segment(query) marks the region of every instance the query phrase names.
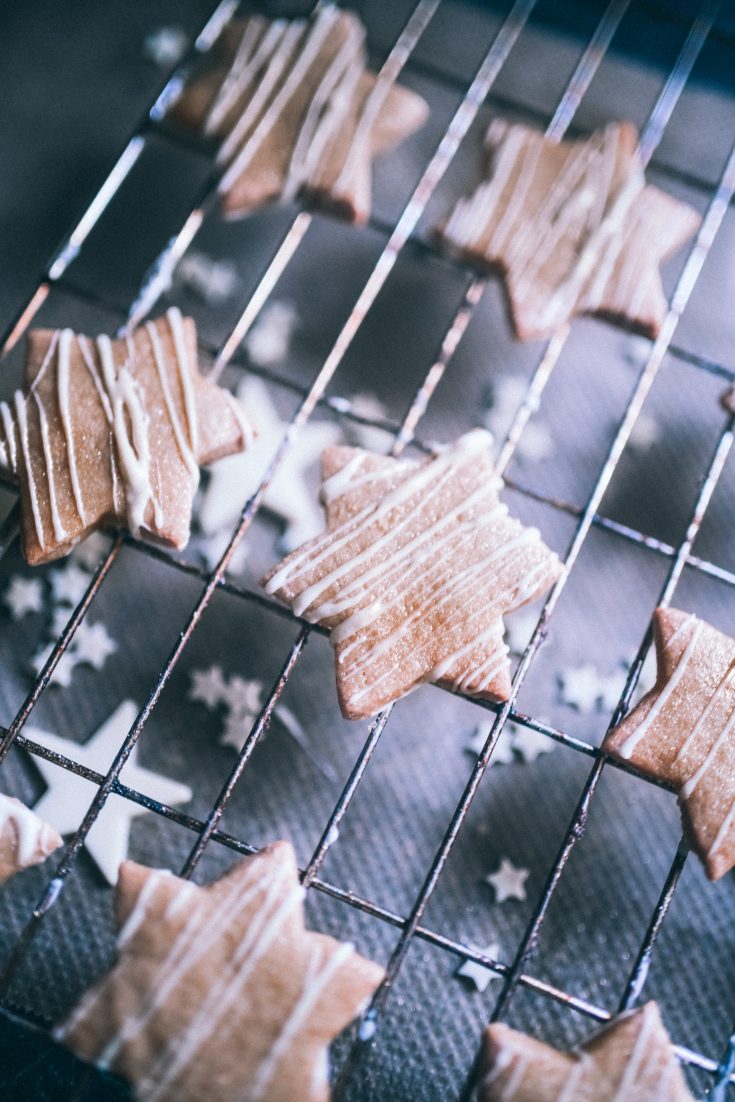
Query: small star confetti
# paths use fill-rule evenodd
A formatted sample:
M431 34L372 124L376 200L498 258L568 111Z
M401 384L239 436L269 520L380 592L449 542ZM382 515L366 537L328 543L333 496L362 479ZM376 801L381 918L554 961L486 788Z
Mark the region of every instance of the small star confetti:
M50 684L66 688L70 687L75 668L79 665L88 665L97 670L102 669L108 657L117 651L117 644L102 623L90 624L85 620L80 623L68 647L61 657L51 677ZM53 649L53 643L49 643L38 652L31 660L31 666L36 675L40 674ZM54 611L53 624L55 634L60 635L68 620L68 613L60 608Z
M294 304L284 301L272 301L262 308L257 321L246 336L244 343L247 354L252 363L259 367L274 367L285 360L289 350L293 334L298 324L298 317Z
M507 618L505 628L506 640L512 654L519 655L524 652L533 634L539 619L540 611L537 607L529 609L522 609Z
M485 992L491 980L499 978L498 974L489 967L467 958L458 969L455 974L472 982L479 992ZM485 956L494 960L499 960L500 954L500 946L496 943L492 943L484 947L478 947L478 952Z
M90 583L90 578L88 573L71 560L61 568L50 573L50 579L53 598L58 603L76 607L84 595Z
M212 709L226 700L227 684L220 666L214 665L205 670L194 670L191 674L191 684L188 695L189 700L202 702L207 708Z
M591 662L575 667L569 667L561 672L559 676L559 682L561 701L582 713L589 713L595 710L601 697L602 690L599 672Z
M146 58L163 68L169 68L175 65L182 57L187 47L188 38L182 27L175 25L164 25L147 35L143 42L143 53Z
M510 724L506 724L502 731L491 756L490 766L505 764L513 762L513 751L511 734L508 728ZM465 751L477 757L482 752L493 724L494 719L476 727L469 741L465 747Z
M70 558L90 572L94 571L99 565L110 549L111 539L102 532L97 531L92 533L73 548Z
M178 263L174 276L176 284L184 286L209 305L221 305L234 297L240 285L240 279L236 267L231 261L212 258L203 253L192 250L186 253Z
M528 381L513 375L507 374L498 376L494 381L486 399L491 404L483 420L484 427L490 430L498 441L502 441L517 412L528 394ZM516 457L532 462L537 462L550 456L553 451L553 439L549 429L544 423L532 418L527 423L516 446ZM533 413L539 407L537 402L533 407Z
M40 578L27 578L20 575L13 575L3 596L3 600L10 612L13 619L17 621L27 614L41 611L43 604L43 588Z
M551 738L533 730L519 725L512 724L513 730L513 750L527 763L532 763L541 755L554 751L557 747L557 743Z
M484 879L495 891L496 902L499 904L511 898L523 901L526 897L525 883L531 870L514 866L512 862L506 858L502 858L499 868L493 873L488 874Z

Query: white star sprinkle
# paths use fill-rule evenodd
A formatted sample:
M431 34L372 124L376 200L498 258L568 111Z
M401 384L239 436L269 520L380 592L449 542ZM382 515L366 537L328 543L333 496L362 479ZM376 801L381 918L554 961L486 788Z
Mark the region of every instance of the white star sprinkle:
M517 412L527 395L528 385L527 381L514 375L504 374L494 379L489 397L492 403L483 420L484 427L488 428L500 443L502 442ZM533 418L527 422L516 448L516 457L532 462L536 462L548 457L553 452L553 438L547 426ZM533 407L534 414L538 408L537 402Z
M235 296L240 284L237 268L231 261L215 259L197 251L191 250L184 255L176 266L174 277L176 283L185 286L206 303L216 306L224 303Z
M237 675L232 675L227 683L225 691L225 703L233 714L240 716L251 716L255 717L260 709L263 689L263 682L255 680L247 680Z
M643 452L651 449L661 438L662 430L656 419L652 416L643 413L638 416L628 439L627 447L635 451Z
M599 673L593 663L586 663L576 667L570 667L562 671L559 676L559 682L561 701L582 713L589 713L596 709L602 693L601 680Z
M513 749L527 763L532 763L541 755L554 751L557 747L557 743L551 738L533 730L516 724L510 724L513 728Z
M65 687L70 686L76 665L88 665L97 670L102 669L108 657L117 651L118 645L101 622L91 624L84 620L78 626L76 632L53 672L50 683ZM52 629L55 635L60 635L68 622L69 616L68 609L55 609L52 619ZM31 659L31 668L39 675L53 648L53 644L48 644Z
M212 466L207 485L201 497L198 512L199 527L206 537L212 537L233 531L245 503L255 491L287 429L276 412L264 382L255 378L248 378L240 384L236 393L246 406L253 421L258 427L259 435L246 452L223 459ZM313 481L306 476L315 468L323 450L340 438L339 427L330 423L308 421L303 427L295 444L288 452L264 498L264 506L285 521L286 527L282 542L285 551L290 551L323 530L324 521L316 489L317 469Z
M27 578L20 575L13 575L3 597L3 601L8 608L14 620L19 620L27 614L41 611L43 604L43 586L39 577Z
M479 992L485 992L491 980L500 978L498 974L488 967L468 958L464 961L455 974L471 981ZM478 947L478 952L485 956L494 960L500 960L500 946L496 943L492 943L484 947Z
M174 25L165 25L148 34L143 41L143 53L145 57L163 68L169 68L175 65L183 55L187 46L188 38L182 27Z
M97 670L101 670L108 658L117 651L118 647L116 642L109 634L103 622L92 624L85 620L79 624L72 643L72 651L76 664L88 664Z
M106 773L138 713L137 704L125 700L85 744L79 744L36 728L26 728L25 733L29 739L100 773ZM115 794L111 794L86 838L85 848L109 884L116 883L120 863L127 858L131 820L147 812L143 806ZM77 829L97 787L94 783L39 757L34 757L33 761L49 788L34 809L37 814L54 826L62 835L72 833ZM186 786L137 765L137 744L121 772L122 783L162 803L173 806L188 802L192 797L192 791Z
M256 322L245 338L244 343L247 354L252 363L259 367L272 367L284 361L288 353L293 333L298 323L298 317L294 304L284 301L274 301L269 303L262 309Z
M519 655L524 652L539 620L540 611L537 607L528 609L522 609L512 614L505 619L505 631L506 641L512 654Z
M198 701L204 704L207 708L212 709L225 702L227 694L227 684L220 665L213 665L206 670L195 670L191 672L191 683L187 698L193 701Z
M522 901L526 899L525 882L530 874L530 870L514 866L507 858L502 858L499 868L493 873L489 874L484 878L486 883L494 888L496 900L498 904L512 898Z
M491 766L507 764L513 761L512 740L508 728L510 724L506 723L494 748L490 761ZM469 741L465 747L466 752L470 753L477 757L482 751L494 721L490 720L476 727Z
M50 579L53 597L59 604L65 604L76 607L84 595L90 583L90 578L88 573L73 561L68 561L64 567L51 572Z
M235 521L231 527L211 536L196 536L194 548L204 564L211 573L217 566L228 545L234 530ZM228 565L227 574L236 575L243 571L247 560L248 550L247 540L242 540L235 549Z

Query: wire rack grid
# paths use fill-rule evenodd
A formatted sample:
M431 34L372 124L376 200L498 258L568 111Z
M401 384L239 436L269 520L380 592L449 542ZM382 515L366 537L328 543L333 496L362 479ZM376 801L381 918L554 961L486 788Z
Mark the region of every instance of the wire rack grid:
M266 597L226 578L227 567L262 505L268 487L312 412L320 405L346 419L392 431L391 455L399 456L407 446L430 450L415 432L483 296L488 280L465 271L465 293L404 416L398 422L366 417L347 399L326 392L407 243L430 249L413 234L431 198L533 15L534 0L517 0L507 12L400 216L391 227L374 223L387 240L312 385L305 388L269 369L258 369L268 382L297 393L298 407L256 493L249 499L216 568L210 572L119 533L101 562L13 721L1 732L0 763L14 744L96 783L96 793L15 944L0 978L0 991L5 994L27 950L60 895L91 827L111 793L125 797L192 832L195 838L180 875L190 877L211 840L245 854L253 847L220 828L221 818L311 634L320 630L302 623ZM610 1012L533 974L532 959L549 907L584 827L605 766L635 774L642 784L656 784L627 765L609 762L597 747L517 709L516 700L591 528L603 528L668 560L667 574L656 604L669 604L686 567L733 586L735 573L691 551L733 444L733 417L725 414L683 538L676 546L599 513L600 506L645 400L667 356L734 383L735 374L721 362L676 345L676 329L735 192L735 143L715 188L710 191L702 224L678 279L658 338L650 344L615 434L587 499L581 506L540 492L508 478L511 488L575 518L575 532L563 558L566 569L546 600L534 631L516 669L510 699L501 706L473 703L496 717L408 914L400 914L322 878L319 873L394 709L389 707L370 724L367 736L302 875L304 884L398 930L385 979L354 1038L334 1088L337 1099L346 1096L414 938L492 969L503 981L491 1012L492 1020L504 1014L518 986L524 987L598 1022L609 1020ZM504 962L424 924L425 913L505 725L509 719L590 758L592 766L514 957ZM211 599L218 588L298 625L298 631L236 762L206 817L198 820L120 783L120 774ZM23 734L23 729L124 546L201 581L200 593L137 717L105 776L45 748ZM53 287L73 286L67 272L154 133L173 144L183 139L165 127L166 109L186 77L190 59L207 49L238 4L225 0L217 6L184 62L174 73L126 145L86 212L50 261L32 297L8 329L2 344L3 355L17 345ZM296 214L226 338L217 347L202 342L219 375L227 365L246 366L239 352L243 340L305 239L314 215L304 208ZM640 156L645 165L652 160L696 62L716 22L719 4L706 1L690 26L682 26L681 49L640 134ZM545 126L548 137L563 138L633 0L610 0ZM214 202L215 176L206 180L197 203L144 280L123 324L134 326L155 307L175 267L196 236ZM655 946L688 855L683 840L677 849L620 1000L620 1010L632 1006L642 995ZM565 326L547 343L499 452L498 469L505 472L568 340L570 327ZM677 1045L679 1059L710 1074L709 1098L722 1100L735 1079L735 1033L717 1057ZM420 0L385 60L383 69L398 77L439 7L441 0ZM643 638L610 723L626 714L651 642L650 628ZM0 531L0 554L5 552L17 535L18 515L14 508ZM461 1097L469 1098L474 1083L470 1070Z

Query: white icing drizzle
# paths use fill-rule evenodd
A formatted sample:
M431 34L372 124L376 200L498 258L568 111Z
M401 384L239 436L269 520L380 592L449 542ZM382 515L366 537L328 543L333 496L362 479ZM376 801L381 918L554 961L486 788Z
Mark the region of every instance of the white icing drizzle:
M318 181L343 128L355 106L365 68L364 51L365 30L361 23L330 4L320 7L310 19L264 21L258 17L248 18L233 61L210 105L204 123L205 134L221 133L222 141L216 160L225 168L219 187L220 194L229 192L249 167L287 111L292 116L295 98L302 94L305 85L311 89L293 138L281 190L281 198L291 201L305 184ZM353 133L331 189L338 196L350 187L358 166L369 156L372 133L395 80L390 72L382 72L360 104ZM330 57L322 57L323 51L328 51L341 23L343 28L342 41Z
M70 351L73 334L68 328L61 331L59 335L57 370L57 391L60 417L66 443L70 479L77 512L82 524L87 525L82 491L80 483L76 457L70 405Z
M199 479L199 469L192 446L191 438L187 441L183 431L173 399L159 334L154 324L148 321L145 328L148 335L166 407L181 458L190 474L194 486L198 485Z
M266 881L263 901L228 963L228 969L213 982L183 1031L164 1048L150 1070L147 1102L158 1102L165 1094L240 998L258 962L267 951L291 912L303 902L304 890L300 885L293 885L283 894L284 869L279 868L275 876L271 870ZM262 881L251 890L258 891L264 890Z
M37 392L33 389L32 393L38 410L42 447L46 471L49 503L55 539L60 542L68 538L68 534L61 521L58 508L58 500L55 483L53 457L49 432L48 421L43 403Z
M45 548L46 544L43 524L40 512L40 505L30 456L28 426L25 396L18 389L14 394L15 420L18 426L21 452L26 472L29 497L36 535L39 546L42 552Z
M700 765L695 772L684 784L681 789L681 795L687 800L694 792L697 786L713 763L717 754L721 747L727 740L735 727L735 710L733 710L724 727L705 756Z
M193 371L189 361L187 344L183 326L183 321L179 308L173 307L167 310L166 315L173 339L176 364L183 395L192 454L195 458L199 451L199 433L196 404L193 386ZM197 482L199 476L197 468Z
M619 748L619 753L623 758L630 759L638 745L648 733L650 728L674 693L686 671L702 632L703 624L691 613L678 627L667 644L667 649L671 648L681 633L691 626L692 628L689 638L675 669L665 687L654 701L644 719Z
M222 149L223 158L232 157L231 163L223 176L219 186L220 192L226 192L247 168L265 141L292 97L296 94L318 56L338 17L336 9L329 7L319 10L313 19L309 22L307 34L300 44L299 52L285 80L275 94L255 127L235 153L230 147L240 138L234 135L243 129L241 125L235 127L231 136L232 141L225 142ZM285 33L301 32L303 28L297 24L290 24Z
M557 1102L577 1102L578 1096L578 1091L593 1061L589 1054L582 1052L579 1054L571 1068L570 1073L563 1085L557 1098Z
M533 332L544 333L565 322L574 312L604 309L634 317L649 314L657 270L651 259L653 240L677 242L686 236L692 221L691 211L673 201L661 210L635 156L630 158L622 145L624 126L613 124L586 140L567 144L565 162L552 164L549 139L521 125L495 124L487 135L490 144L496 145L492 175L456 205L442 232L445 240L459 249L482 254L490 263L500 262L508 270L514 306L528 315L526 324ZM548 271L548 264L556 264L556 271ZM656 257L666 249L656 248Z
M623 1074L611 1102L629 1102L630 1090L636 1083L646 1060L648 1044L655 1020L649 1003L643 1008L641 1026L632 1049Z
M0 417L2 418L3 428L7 450L3 446L2 459L3 465L9 465L10 473L17 474L17 453L15 427L11 410L7 402L3 400L0 404Z
M724 843L728 835L731 828L735 822L735 799L733 799L729 809L725 816L715 837L707 852L707 858L712 859Z
M324 960L320 949L313 954L309 964L302 992L266 1058L261 1064L244 1097L249 1102L259 1102L266 1097L266 1092L280 1063L286 1055L294 1039L302 1028L312 1010L336 974L353 954L353 946L348 943L342 943Z

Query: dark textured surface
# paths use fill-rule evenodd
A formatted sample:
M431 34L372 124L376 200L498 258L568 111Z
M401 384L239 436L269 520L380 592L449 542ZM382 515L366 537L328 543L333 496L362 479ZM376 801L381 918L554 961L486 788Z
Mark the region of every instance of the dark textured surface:
M0 317L10 320L66 227L81 211L166 76L140 52L145 34L169 22L193 33L213 5L193 0L109 6L38 3L4 5L0 55L2 177L0 183ZM675 798L609 767L593 803L589 823L552 903L531 973L609 1011L616 1008L679 840ZM407 914L473 764L465 749L479 709L426 687L397 706L319 875L400 915ZM428 29L403 79L427 96L433 112L426 128L376 166L375 228L359 230L317 216L274 296L295 303L300 323L281 373L302 387L314 379L386 238L379 226L394 223L500 21L494 10L446 1ZM481 786L426 916L426 926L467 944L499 943L502 961L511 961L591 766L591 759L565 747L535 761L491 768ZM310 757L277 724L257 749L224 816L223 828L252 845L289 836L306 864L367 734L367 724L347 724L337 713L330 648L313 635L283 696L308 733ZM523 689L518 707L596 745L602 740L609 714L582 715L559 702L558 673L590 660L605 674L634 657L667 569L666 558L594 528L552 621L549 639ZM483 995L454 977L458 958L416 939L348 1096L357 1102L441 1102L456 1097L499 988L496 980ZM37 321L97 332L118 326L149 265L197 197L211 166L206 154L156 135ZM222 593L207 611L140 740L140 763L189 784L195 792L187 813L204 817L234 762L234 751L216 742L223 718L186 699L191 671L217 661L228 672L272 682L298 630L289 621ZM84 742L123 698L143 702L199 591L198 583L126 547L94 602L91 619L103 620L121 647L100 672L79 668L69 689L53 686L42 695L30 724ZM549 431L553 449L543 461L515 458L507 473L535 490L584 504L635 382L641 343L600 322L578 321L533 420ZM680 539L724 419L716 403L724 382L670 355L643 410L660 429L655 443L627 448L602 507L607 515L675 545ZM689 860L659 941L645 994L658 999L673 1040L718 1060L735 1017L734 877L709 886L695 860ZM469 279L463 268L409 244L329 389L335 396L371 391L397 421L432 359ZM84 853L16 976L9 1004L44 1023L63 1014L114 953L109 890ZM476 139L493 109L541 123L549 117L604 4L578 5L573 21L546 4L523 35L420 225L421 240L479 172ZM735 72L735 50L720 36L707 45L656 156L650 178L703 210L735 136L735 105L722 77ZM502 379L528 380L542 349L511 340L497 283L491 283L419 430L425 439L447 440L482 420L485 394ZM634 5L619 42L595 78L573 123L581 131L618 116L644 123L687 31L681 22L662 24L654 6ZM233 225L208 212L194 248L235 263L241 282L235 299L215 308L178 288L170 299L195 315L206 343L223 340L294 213L270 209ZM677 334L677 345L735 367L735 224L731 209ZM0 1097L18 1101L67 1098L59 1084L79 1073L59 1055L32 1063L39 1036L16 1041L15 1025L0 1038ZM3 610L0 637L0 723L9 724L31 684L29 660L47 637L49 616L36 613L15 624ZM396 928L312 890L308 905L311 921L385 962L397 938ZM572 1043L590 1030L589 1020L520 987L509 1006L508 1021L553 1043ZM195 836L161 817L146 814L133 824L131 857L180 870ZM0 955L5 956L52 872L54 859L7 884L0 894ZM694 551L735 570L731 522L735 479L728 464ZM721 583L687 569L673 601L733 632L735 594ZM510 507L563 553L573 533L572 517L508 491ZM279 523L264 512L252 528L243 579L250 586L278 554ZM483 878L505 856L530 870L527 900L497 904ZM407 4L362 3L378 59L399 31ZM16 749L3 767L0 784L31 803L43 786L28 755ZM212 844L195 875L208 880L233 860L230 850ZM15 547L0 563L0 591L23 567ZM297 406L293 392L271 385L272 398L284 418ZM630 52L662 27L650 65ZM3 395L13 385L20 354L12 355L3 378ZM669 291L684 260L681 253L664 272ZM523 391L493 428L501 436ZM709 1078L691 1072L693 1086L704 1090Z

